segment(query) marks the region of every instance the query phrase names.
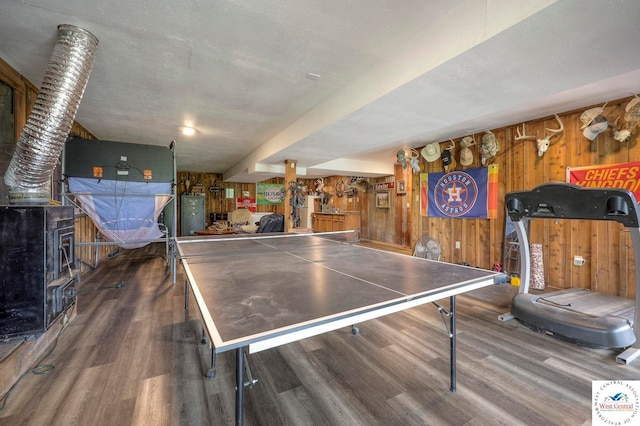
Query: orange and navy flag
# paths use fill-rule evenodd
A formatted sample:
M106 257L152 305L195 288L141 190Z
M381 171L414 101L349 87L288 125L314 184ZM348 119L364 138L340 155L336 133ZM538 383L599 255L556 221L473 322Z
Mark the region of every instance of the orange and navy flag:
M461 218L498 218L498 166L493 164L486 167L469 169L462 171L454 171L447 173L439 173L421 174L420 184L421 198L421 215L432 217Z

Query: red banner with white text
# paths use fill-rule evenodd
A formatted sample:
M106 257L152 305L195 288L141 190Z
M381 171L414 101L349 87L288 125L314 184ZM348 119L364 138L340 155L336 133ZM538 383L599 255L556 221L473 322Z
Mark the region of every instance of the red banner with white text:
M596 166L572 167L567 167L566 181L587 188L619 188L626 189L632 192L637 200L640 200L640 162L626 163Z

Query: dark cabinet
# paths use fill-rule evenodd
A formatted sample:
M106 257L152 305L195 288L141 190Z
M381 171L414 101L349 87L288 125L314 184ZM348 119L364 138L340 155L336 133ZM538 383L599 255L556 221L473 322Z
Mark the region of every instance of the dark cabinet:
M186 236L195 235L194 231L206 229L205 206L205 195L183 194L181 197L181 221L180 226L181 232L181 236Z

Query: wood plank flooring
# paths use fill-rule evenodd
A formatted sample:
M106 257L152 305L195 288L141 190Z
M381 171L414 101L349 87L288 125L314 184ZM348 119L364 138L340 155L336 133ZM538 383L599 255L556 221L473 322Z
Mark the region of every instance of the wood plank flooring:
M248 356L252 372L259 382L246 392L245 425L582 425L591 423L591 380L640 379L640 362L626 366L615 364L615 351L583 348L531 331L516 321L499 322L496 316L507 311L514 288L502 284L458 298L458 392L449 393L448 338L438 311L430 305L359 324L360 334L354 337L347 328ZM229 425L234 423L234 354L230 353L217 356L217 378L208 380L204 376L210 361L210 349L200 344L201 327L194 309L184 310L184 276L181 270L175 287L164 259L164 245L126 251L84 276L80 284L77 316L60 335L56 347L44 363L56 365L50 375L28 375L15 386L0 417L0 425Z

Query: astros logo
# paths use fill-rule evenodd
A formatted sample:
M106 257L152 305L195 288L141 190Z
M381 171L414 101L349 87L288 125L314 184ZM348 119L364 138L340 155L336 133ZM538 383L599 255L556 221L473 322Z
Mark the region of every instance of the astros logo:
M437 208L444 214L450 216L461 216L468 212L474 206L478 196L478 189L475 181L469 174L459 171L454 171L444 175L436 184L434 194Z

